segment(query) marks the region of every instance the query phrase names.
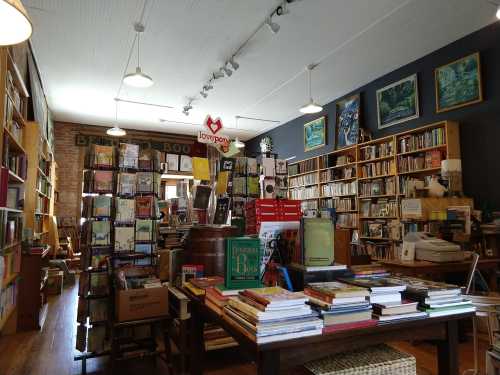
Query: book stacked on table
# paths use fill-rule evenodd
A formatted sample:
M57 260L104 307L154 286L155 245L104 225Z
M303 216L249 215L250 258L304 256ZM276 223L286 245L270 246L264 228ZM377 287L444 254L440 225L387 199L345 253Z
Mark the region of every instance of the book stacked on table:
M219 284L212 288L207 288L205 296L205 304L210 308L217 313L221 315L223 314L223 308L228 304L229 298L233 296L237 296L243 289L230 289L226 288L223 284Z
M386 269L379 265L373 264L375 265L361 265L351 266L350 269L352 273L352 278L378 277L386 277L390 275Z
M238 344L225 330L217 325L209 323L206 323L204 328L203 337L204 335L205 350L208 351L228 348L237 346Z
M193 277L188 280L183 282L183 287L187 289L189 292L198 297L205 297L208 290L224 282L223 278L219 276L209 276L205 277Z
M246 336L260 344L302 337L318 335L322 333L323 323L307 304L308 298L303 293L297 292L293 293L279 287L247 289L239 293L237 297L229 297L228 305L224 307L224 317L231 324L241 327Z
M419 309L427 313L429 317L436 317L473 312L476 310L471 301L463 295L459 286L438 282L431 281L410 277L402 277L392 278L398 282L406 284L406 288L405 297L418 302Z
M427 314L417 309L417 303L413 301L403 300L401 293L406 290L406 285L396 280L380 277L367 277L365 278L358 278L342 279L344 282L368 289L370 293L369 298L373 308L373 318L380 323L387 323L397 321L426 318Z
M372 318L372 310L371 305L368 299L369 293L366 288L351 285L336 281L331 282L315 283L308 284L304 289L304 293L310 297L309 304L320 314L324 322L323 333L329 333L347 329L362 328L376 325L377 321Z

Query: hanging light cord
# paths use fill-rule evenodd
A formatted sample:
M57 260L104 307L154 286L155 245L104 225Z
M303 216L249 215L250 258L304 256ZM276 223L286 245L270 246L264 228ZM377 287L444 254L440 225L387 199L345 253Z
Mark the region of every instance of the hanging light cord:
M312 89L311 85L312 87L311 80L311 68L308 67L308 81L309 85L308 83L309 89L309 100L312 101Z
M136 35L137 39L137 67L140 67L140 34L142 33L138 32L137 33Z

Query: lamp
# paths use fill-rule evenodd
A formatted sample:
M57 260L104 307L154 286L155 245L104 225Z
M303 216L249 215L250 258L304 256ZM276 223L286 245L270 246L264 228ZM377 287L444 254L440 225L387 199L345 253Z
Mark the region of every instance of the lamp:
M497 9L496 15L497 19L499 19L500 21L500 4Z
M277 34L278 33L280 29L280 25L274 22L273 22L271 17L269 17L266 21L266 23L270 30L273 34Z
M32 33L32 24L25 9L20 0L0 0L0 46L6 46L20 43L28 39Z
M441 171L442 177L448 181L448 191L451 196L461 196L463 191L462 180L462 172L461 159L447 159L441 161Z
M137 34L137 66L135 72L126 74L123 78L123 82L130 86L141 88L146 88L152 86L154 82L152 78L148 75L142 72L140 65L140 36L143 31L144 33L144 25L138 23L134 24L134 28Z
M119 137L124 136L126 135L126 131L118 126L118 105L119 99L115 97L115 120L116 126L113 127L107 130L106 133L107 135Z
M319 112L323 110L323 107L315 103L312 97L311 80L311 71L317 66L312 64L306 67L306 69L308 73L308 78L309 98L309 102L305 105L300 108L300 112L306 114L318 113Z
M245 148L245 143L241 142L237 136L233 142L235 147L239 149L244 148Z

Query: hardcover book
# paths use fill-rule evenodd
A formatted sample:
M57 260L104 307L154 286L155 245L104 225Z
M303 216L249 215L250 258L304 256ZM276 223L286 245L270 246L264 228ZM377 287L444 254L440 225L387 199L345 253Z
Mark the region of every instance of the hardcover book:
M168 171L172 171L176 172L179 171L179 155L175 154L168 154L167 153L166 158L168 169Z
M139 170L140 169L152 171L160 169L160 152L156 150L152 149L145 149L140 151L138 163Z
M98 170L100 171L94 171L94 192L99 193L112 193L113 191L113 172L111 171L102 171Z
M119 167L123 168L138 169L139 145L120 143L119 148Z
M151 241L154 239L153 226L153 220L149 220L137 219L135 225L135 240L140 242L141 241Z
M152 196L145 196L143 197L137 197L135 198L136 206L136 217L145 218L149 218L153 216L154 214L153 206L154 204L154 197Z
M115 222L124 223L133 223L135 218L135 200L133 199L116 198Z
M112 146L96 145L92 145L94 158L93 165L98 168L110 168L114 166L114 147Z
M185 172L192 172L192 159L190 156L186 155L181 155L180 158L180 171Z
M139 193L149 193L154 192L155 188L154 183L154 176L153 172L138 172L136 177L137 181L137 186L136 191Z
M109 246L111 241L110 236L110 221L92 221L91 225L92 245L99 246Z
M214 216L214 224L218 224L222 225L227 223L228 216L229 212L230 202L230 198L228 197L222 197L224 198L219 198L217 199L215 215Z
M260 239L256 238L240 237L226 238L226 256L225 279L225 287L229 289L256 288L261 286L260 275L261 248L260 243Z
M110 217L111 215L111 197L103 195L101 195L93 197L93 206L92 204L93 209L92 216L97 217Z
M135 173L119 173L118 178L118 193L121 195L135 195L136 191L136 181L137 181Z
M130 226L131 227L115 227L115 235L114 248L115 252L130 252L134 250L134 227Z
M338 298L364 297L368 297L370 295L369 291L365 288L347 284L341 282L333 281L331 282L325 282L309 283L304 289L304 293L309 296L323 300L331 303L332 300Z
M247 195L253 197L259 197L259 177L255 176L250 176L246 178L247 182Z
M212 189L210 186L206 185L198 185L197 187L196 185L195 196L193 206L193 208L200 209L207 209Z
M301 221L300 232L301 236L300 241L302 249L303 264L307 266L327 266L332 264L334 260L334 226L331 219L315 218L303 218Z

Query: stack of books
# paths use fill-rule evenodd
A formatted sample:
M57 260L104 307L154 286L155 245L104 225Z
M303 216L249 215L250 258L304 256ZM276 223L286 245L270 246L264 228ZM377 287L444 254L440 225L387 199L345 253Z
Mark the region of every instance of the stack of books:
M372 310L371 305L368 299L369 295L368 289L335 281L334 282L314 283L308 284L304 289L304 293L310 297L310 305L322 316L324 323L323 333L329 333L347 329L361 328L376 325L377 321L372 318Z
M371 264L369 265L361 265L351 266L350 269L352 273L352 278L381 277L385 277L391 275L386 269L379 265L375 264Z
M409 277L398 277L396 281L406 284L406 288L405 297L418 302L420 310L428 314L429 317L437 317L464 313L475 312L475 308L470 300L466 298L462 294L459 286L444 283L425 280Z
M224 317L231 324L240 327L247 337L260 344L302 337L318 335L322 333L323 323L306 303L309 299L302 293L293 293L279 287L248 289L240 292L238 296L229 298L228 305L224 307Z
M387 323L397 321L425 318L427 314L417 309L417 302L404 300L403 301L401 293L406 290L406 285L391 279L380 277L369 277L367 278L358 278L342 279L347 283L368 289L370 293L370 299L373 309L373 318L380 323Z
M223 308L227 305L230 298L237 296L243 289L228 289L221 284L214 287L206 289L205 300L205 304L214 311L220 315L224 314L223 313Z
M237 346L238 344L224 329L214 324L206 323L204 329L204 334L203 332L205 346L205 350L208 351L228 348Z

